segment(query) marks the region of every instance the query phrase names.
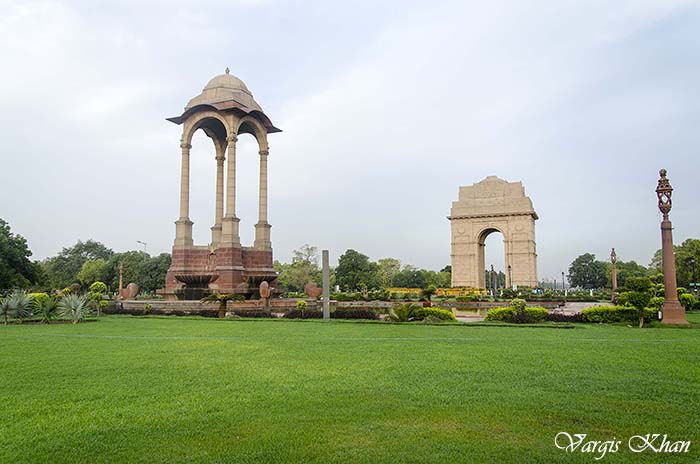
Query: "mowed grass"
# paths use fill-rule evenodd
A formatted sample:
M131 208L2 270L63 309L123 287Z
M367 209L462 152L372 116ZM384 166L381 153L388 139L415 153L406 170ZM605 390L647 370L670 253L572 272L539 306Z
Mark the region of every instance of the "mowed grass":
M606 455L602 462L697 462L700 454L700 329L652 329L583 325L571 329L305 321L219 320L189 318L139 318L112 316L84 324L0 326L0 462L302 462L306 463L594 462L594 454L567 454L553 446L557 432L587 433L592 440L623 440L619 453ZM690 452L683 456L628 452L626 442L629 436L650 433L668 434L671 440L692 440Z

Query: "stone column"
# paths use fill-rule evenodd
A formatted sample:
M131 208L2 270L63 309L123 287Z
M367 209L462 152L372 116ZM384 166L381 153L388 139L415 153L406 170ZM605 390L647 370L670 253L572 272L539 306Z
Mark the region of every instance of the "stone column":
M224 165L225 157L217 147L217 154L215 159L217 163L216 186L216 192L215 223L212 228L212 243L218 243L221 241L224 203L224 194L223 190L224 186Z
M323 320L330 320L330 280L329 257L329 250L322 250L322 286L323 308Z
M255 235L254 248L267 250L271 249L270 232L271 225L268 223L267 212L267 158L270 151L263 149L259 151L260 157L259 197L259 218L258 222L255 226Z
M612 302L616 304L618 295L617 292L618 283L617 282L617 269L616 265L617 259L616 253L614 248L613 248L610 255L611 263L612 294L611 297Z
M657 192L659 209L663 215L663 219L661 223L662 247L663 270L665 289L665 300L662 310L662 324L681 324L685 325L689 324L686 318L685 311L678 299L677 290L675 257L673 245L672 230L672 224L669 218L669 213L672 207L671 195L673 190L668 179L666 177L666 169L660 170L660 177L656 191Z
M175 246L193 246L192 235L192 222L189 218L189 183L190 153L191 145L183 142L181 145L182 152L181 165L180 200L180 211L179 218L176 222L176 231Z
M227 179L226 180L226 213L222 220L222 234L221 241L228 244L240 245L239 228L239 220L235 214L236 180L236 153L235 153L237 138L236 134L232 134L227 138L228 148Z

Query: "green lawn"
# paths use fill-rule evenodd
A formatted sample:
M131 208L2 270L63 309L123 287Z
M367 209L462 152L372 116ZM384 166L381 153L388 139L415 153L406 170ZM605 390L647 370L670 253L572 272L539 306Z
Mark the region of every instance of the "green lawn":
M312 321L219 320L176 318L136 318L113 316L82 324L0 326L0 462L281 462L396 463L423 462L697 462L700 458L700 329L654 329L583 325L570 329L450 325L444 326ZM553 437L559 432L586 433L594 440L622 439L621 450L598 461L590 454L567 454L553 446ZM671 440L692 440L690 452L683 457L629 452L626 443L629 436L650 433L668 434Z

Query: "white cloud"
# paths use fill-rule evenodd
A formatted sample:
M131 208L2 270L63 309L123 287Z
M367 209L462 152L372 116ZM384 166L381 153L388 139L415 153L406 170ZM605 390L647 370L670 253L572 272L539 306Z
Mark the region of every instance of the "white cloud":
M65 3L36 1L4 4L0 25L0 49L7 72L0 74L0 102L6 115L0 194L14 201L1 206L0 215L26 236L38 256L50 255L79 238L96 238L118 249L134 248L136 239L148 242L150 251L168 251L178 208L179 128L165 121L201 90L207 79L227 66L243 77L271 118L285 132L270 136L270 218L277 257L288 260L292 249L306 242L331 249L335 256L352 247L375 257L393 256L422 267L440 268L449 261L449 226L445 218L460 186L492 174L523 181L541 217L537 230L541 276L556 276L578 252L593 251L603 256L615 245L623 259L634 258L645 263L658 245L654 201L650 195L662 153L677 190L679 240L700 226L692 210L681 209L700 193L692 173L699 109L691 87L700 72L694 42L678 39L680 33L697 29L698 2L490 2L484 5L455 2L333 5L311 2L209 2L203 7L186 2ZM205 240L213 213L213 161L198 161L211 151L204 137L193 148L192 213L199 239ZM245 239L256 220L256 174L255 147L244 144L239 199ZM41 179L30 183L20 180L28 176Z

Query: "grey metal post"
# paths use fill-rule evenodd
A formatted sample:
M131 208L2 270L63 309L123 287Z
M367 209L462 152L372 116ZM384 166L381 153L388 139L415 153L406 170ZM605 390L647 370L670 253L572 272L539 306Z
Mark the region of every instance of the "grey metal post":
M323 320L330 320L330 308L329 304L330 282L329 257L329 250L322 250L322 279L323 315Z

